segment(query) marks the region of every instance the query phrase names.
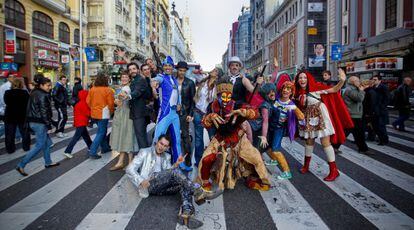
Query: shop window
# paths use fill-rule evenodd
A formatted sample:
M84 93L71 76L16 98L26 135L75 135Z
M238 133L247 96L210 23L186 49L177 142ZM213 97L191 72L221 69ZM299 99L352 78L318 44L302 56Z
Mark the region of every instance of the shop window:
M15 0L6 0L5 3L5 23L12 26L25 30L25 11L23 5L19 2Z
M53 22L51 18L47 15L41 12L37 11L36 10L33 14L33 33L44 36L48 38L53 39L54 38L53 27Z
M74 32L74 43L79 45L80 43L80 34L79 29L75 29Z
M63 42L67 44L70 44L70 31L69 27L66 23L62 22L60 22L59 25L59 41Z
M397 0L386 0L385 3L385 29L388 29L396 27L397 19Z

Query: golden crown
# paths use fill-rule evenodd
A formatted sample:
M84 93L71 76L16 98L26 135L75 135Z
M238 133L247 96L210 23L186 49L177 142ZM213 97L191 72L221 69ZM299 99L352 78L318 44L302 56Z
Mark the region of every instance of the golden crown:
M233 90L233 85L230 83L220 83L222 84L218 84L217 87L217 94L219 94L225 92L232 92Z

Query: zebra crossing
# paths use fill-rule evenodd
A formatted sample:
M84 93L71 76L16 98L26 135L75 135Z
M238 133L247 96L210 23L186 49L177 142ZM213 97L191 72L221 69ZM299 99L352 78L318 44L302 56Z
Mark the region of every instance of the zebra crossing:
M196 217L204 222L202 229L374 229L414 229L414 158L411 149L414 145L414 133L403 133L389 129L390 142L395 145L381 146L368 142L370 150L374 155L360 155L350 136L348 142L341 147L344 154L336 155L340 176L335 182L326 182L322 179L329 171L325 155L319 142L315 145L309 174L302 175L298 171L303 162L304 143L300 139L292 142L285 138L281 146L292 171L293 179L286 181L279 181L274 177L281 172L277 167L267 167L272 177L272 186L270 191L264 192L248 190L241 180L234 190L225 191L223 195L201 206L196 206ZM26 153L19 148L14 154L8 154L0 147L0 229L183 229L187 229L177 224L177 215L180 204L178 195L161 197L151 196L145 199L141 199L123 171L110 172L109 168L115 163L116 153L107 153L99 160L87 159L87 149L85 143L80 142L75 146L73 159L66 159L62 154L74 133L74 129L68 129L68 138L52 137L54 144L51 155L53 161L60 162L60 166L48 169L44 169L42 156L38 156L26 167L29 177L22 177L13 169ZM93 139L97 128L91 128L90 133Z

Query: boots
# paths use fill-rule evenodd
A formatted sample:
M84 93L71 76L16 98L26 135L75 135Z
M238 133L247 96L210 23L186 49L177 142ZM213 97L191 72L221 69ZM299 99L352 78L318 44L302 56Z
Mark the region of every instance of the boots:
M202 222L194 218L194 214L195 212L194 207L193 207L189 205L182 205L180 208L180 210L178 216L178 222L180 225L184 225L189 229L195 229L200 228L203 224Z
M311 159L311 157L305 156L304 163L303 167L300 170L301 173L304 174L308 172L309 172L309 167Z
M325 181L333 181L340 175L336 165L335 161L331 162L328 162L330 170L330 171L327 177L324 178Z

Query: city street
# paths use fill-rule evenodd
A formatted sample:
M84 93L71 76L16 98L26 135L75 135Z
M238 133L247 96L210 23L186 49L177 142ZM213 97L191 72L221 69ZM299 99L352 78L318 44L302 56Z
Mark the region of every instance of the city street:
M197 212L196 217L204 222L203 229L361 229L414 229L414 122L412 117L407 126L408 132L399 132L388 126L390 141L389 146L379 146L375 143L369 142L370 151L375 155L362 155L357 152L351 136L346 144L341 147L343 154L336 156L341 175L335 182L326 182L322 179L328 172L325 156L320 145L316 146L311 165L311 173L304 175L297 173L303 162L304 143L299 140L291 144L286 138L283 142L284 153L292 169L293 178L288 181L277 181L274 175L281 172L273 167L268 168L273 178L271 191L261 192L247 189L241 180L234 190L225 192L222 196L202 206L196 206ZM0 144L0 229L177 229L185 229L177 223L177 215L180 204L178 197L174 196L150 197L142 200L123 171L110 172L109 168L114 164L114 155L106 154L99 160L88 160L86 145L81 141L75 146L73 159L65 159L62 154L75 130L68 124L66 129L69 136L60 140L52 134L54 145L52 152L52 160L61 163L57 168L45 169L41 154L26 167L27 177L22 177L14 168L25 154L20 145L14 154L6 154L3 137ZM96 133L96 126L90 130L91 136ZM391 121L396 116L392 112Z

